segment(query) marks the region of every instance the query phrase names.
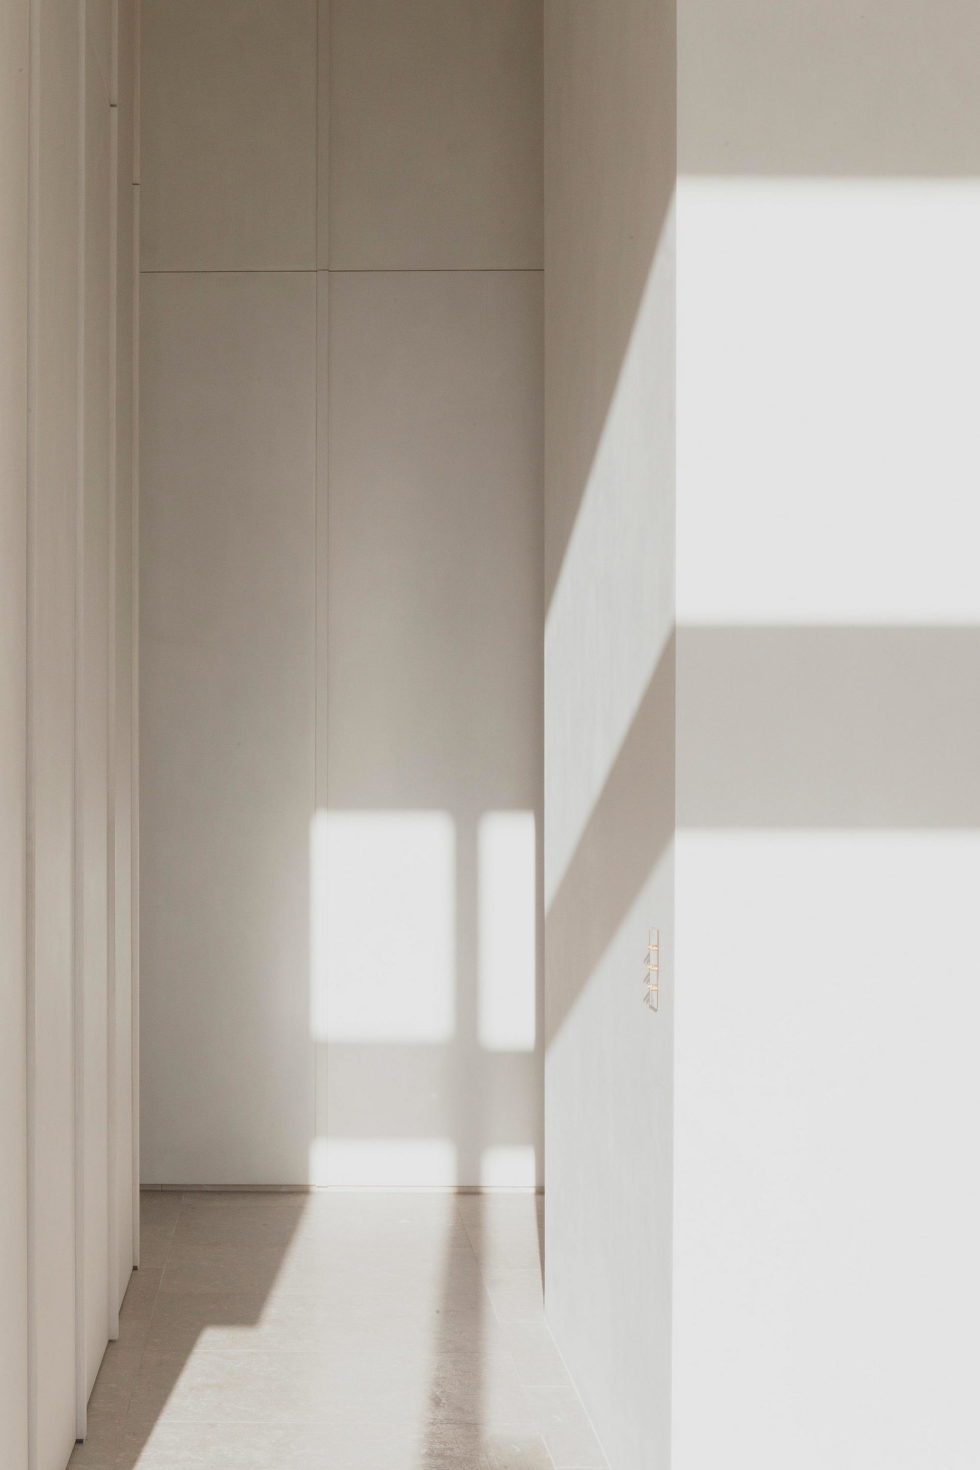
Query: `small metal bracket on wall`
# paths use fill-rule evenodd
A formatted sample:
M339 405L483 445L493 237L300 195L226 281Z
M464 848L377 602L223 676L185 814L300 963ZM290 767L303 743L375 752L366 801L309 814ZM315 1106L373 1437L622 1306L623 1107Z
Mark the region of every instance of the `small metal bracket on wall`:
M655 1012L659 1010L660 986L660 930L653 927L649 932L649 939L647 949L645 966L647 978L645 1000L647 1007Z

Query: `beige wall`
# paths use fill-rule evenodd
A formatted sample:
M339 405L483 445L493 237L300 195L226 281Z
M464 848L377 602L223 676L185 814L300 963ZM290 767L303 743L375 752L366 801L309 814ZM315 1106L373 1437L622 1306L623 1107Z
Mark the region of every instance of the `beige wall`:
M132 868L132 653L134 113L135 42L133 6L96 2L80 8L39 0L4 6L1 54L18 68L19 86L4 87L4 213L4 496L4 599L4 711L20 723L19 777L3 819L3 895L18 905L4 916L4 996L18 1002L0 1030L12 1053L1 1069L23 1102L4 1097L3 1122L19 1158L4 1159L4 1186L14 1201L5 1216L3 1243L21 1233L16 1279L3 1284L2 1354L9 1464L61 1470L86 1424L86 1403L130 1277L137 1243L133 1212Z
M142 1172L149 1183L303 1183L307 1178L313 1111L313 1059L309 1028L309 827L313 792L316 406L316 0L257 3L150 0L142 6L142 103L141 618L142 962Z
M0 1214L0 1299L5 1304L0 1325L0 1409L12 1465L26 1467L28 1448L28 1321L27 1276L28 1237L26 1084L28 1063L25 964L26 832L26 571L27 463L26 459L29 134L29 9L26 0L4 0L0 7L0 195L5 203L0 215L0 578L0 948L0 1170L5 1202Z
M545 774L547 1309L555 1334L615 1470L657 1470L669 1464L674 733L674 151L675 119L673 6L646 1L556 0L546 6L546 499ZM659 1013L646 1010L644 961L651 928L661 930L664 990Z
M145 0L143 18L142 680L144 1176L149 1182L373 1184L533 1183L541 1171L535 901L540 732L541 12L537 0L321 0Z

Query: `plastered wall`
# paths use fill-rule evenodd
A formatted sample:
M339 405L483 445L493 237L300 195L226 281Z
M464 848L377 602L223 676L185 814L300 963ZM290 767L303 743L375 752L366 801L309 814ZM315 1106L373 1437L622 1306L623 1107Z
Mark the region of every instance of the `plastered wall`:
M147 1182L354 1185L531 1185L541 1178L540 1021L537 982L537 831L540 804L541 432L541 6L533 0L252 0L146 0L143 7L142 506L143 1175Z
M980 1456L975 1413L978 1199L971 1168L980 1091L969 1041L977 1026L972 892L977 859L978 601L974 562L978 458L972 386L977 381L978 103L971 70L980 24L971 6L771 4L690 0L679 6L677 904L674 1470L695 1470L720 1458L757 1467L853 1465L869 1470L966 1467Z
M0 1336L0 1405L15 1465L26 1466L28 1438L27 1164L26 849L26 561L27 463L26 459L29 148L28 78L29 20L27 5L5 0L0 9L0 188L7 204L0 218L0 334L5 346L0 358L0 718L0 884L0 1167L7 1197L0 1218L0 1295L6 1305Z
M134 647L134 262L136 201L135 8L96 0L75 6L24 0L2 9L3 107L2 401L3 417L3 823L2 859L4 1208L0 1334L6 1461L17 1470L62 1470L87 1422L87 1402L108 1340L119 1335L119 1311L139 1248L134 1213L134 930L136 883L133 863Z
M978 1100L973 925L978 806L977 583L975 579L978 171L975 12L970 8L684 1L669 7L557 0L546 8L546 485L549 598L546 639L546 899L548 1304L552 1324L615 1470L853 1466L911 1470L976 1463L977 1194L972 1160ZM641 1011L646 926L661 926L661 1011ZM676 551L671 526L676 431Z
M546 1303L551 1325L615 1470L651 1470L669 1465L670 1382L673 955L674 704L674 16L669 4L560 0L546 6L546 532L547 604L545 642ZM645 963L652 930L659 930L662 994L659 1012L645 1008Z

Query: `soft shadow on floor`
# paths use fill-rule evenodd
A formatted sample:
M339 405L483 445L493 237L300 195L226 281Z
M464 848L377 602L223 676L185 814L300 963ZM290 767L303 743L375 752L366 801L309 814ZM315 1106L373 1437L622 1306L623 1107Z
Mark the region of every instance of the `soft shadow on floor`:
M248 1344L257 1330L307 1203L305 1194L147 1191L141 1195L141 1268L133 1273L120 1314L120 1336L107 1349L89 1404L88 1433L71 1458L69 1470L133 1470L151 1463L168 1463L153 1451L143 1452L195 1353L222 1344ZM173 1464L208 1464L187 1458Z
M71 1470L477 1470L603 1470L606 1464L543 1319L539 1238L542 1201L534 1196L370 1193L170 1195L152 1191L143 1197L145 1259L124 1302L120 1341L110 1346L92 1398L89 1437L72 1458Z
M488 1196L460 1196L456 1206L457 1224L447 1233L444 1255L442 1296L436 1310L436 1326L425 1438L418 1463L421 1470L449 1470L449 1466L475 1470L554 1470L554 1463L538 1427L535 1408L524 1389L516 1361L507 1344L507 1330L496 1314L490 1292L504 1283L502 1272L523 1271L536 1252L538 1208L534 1196L510 1197L503 1209L512 1219L510 1240L505 1241L486 1218ZM475 1264L472 1295L461 1289L465 1265ZM523 1308L535 1317L540 1309L532 1291Z

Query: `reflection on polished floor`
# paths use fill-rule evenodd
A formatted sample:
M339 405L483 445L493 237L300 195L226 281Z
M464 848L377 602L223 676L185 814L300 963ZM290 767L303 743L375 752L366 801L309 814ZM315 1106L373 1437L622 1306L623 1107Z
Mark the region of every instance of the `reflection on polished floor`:
M315 1195L150 1192L143 1193L143 1261L123 1305L120 1341L110 1344L91 1400L88 1438L71 1459L71 1470L606 1470L607 1464L544 1322L541 1295L541 1199L519 1194L320 1193Z

